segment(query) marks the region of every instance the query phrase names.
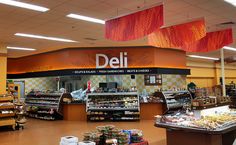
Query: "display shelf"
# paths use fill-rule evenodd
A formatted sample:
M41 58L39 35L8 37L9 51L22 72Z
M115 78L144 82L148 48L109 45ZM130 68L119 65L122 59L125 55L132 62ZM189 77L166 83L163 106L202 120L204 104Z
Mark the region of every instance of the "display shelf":
M103 101L97 102L100 104L108 103L121 102L126 102L139 101L136 99L131 99L129 100L117 100L107 101Z
M56 106L52 106L48 104L28 104L25 106L30 106L41 107L45 107L45 109L55 108L58 109L58 106L54 105Z
M27 99L30 100L41 100L54 101L58 101L58 99L56 98L39 98L31 97Z
M217 107L228 105L230 105L231 102L227 102L229 103L223 103L211 105L205 106L196 106L198 107L194 106L191 108L194 110L199 110L212 108Z
M38 119L45 120L53 121L57 119L56 117L52 116L41 116L37 114L30 114L27 116Z
M15 119L11 117L11 118L4 119L0 119L0 126L12 126L13 130L15 130L15 127L16 123Z
M13 101L15 99L11 96L7 96L9 97L0 97L0 102Z
M3 109L14 109L14 105L9 105L7 106L0 106L1 111Z
M131 119L134 115L136 121L139 120L140 115L140 111L139 96L137 92L126 92L128 93L122 92L118 92L120 93L93 93L87 94L86 110L87 114L87 120L92 121L119 121L117 120L125 121L120 119L114 120L112 119L115 117L120 117L118 118L130 116L130 119L125 119L127 120L133 120ZM134 114L125 114L126 111L135 112Z
M88 111L139 111L139 108L88 108Z
M14 117L15 115L15 113L11 113L1 114L0 112L0 118L7 117Z
M47 102L49 103L43 102L34 102L26 101L28 102L24 102L31 105L36 105L34 104L38 105L36 104L43 105L58 105L58 103L51 103Z
M16 122L14 116L15 118L14 107L14 103L13 105L14 97L11 95L0 95L0 105L1 103L0 110L0 126L12 126L13 130L15 130ZM3 111L7 111L10 113L3 113Z
M188 93L190 92L186 90L183 90L179 91L165 91L157 92L158 97L163 98L165 100L167 111L169 111L183 108L185 105L189 105L189 106L191 105L192 97L190 93Z
M45 111L28 111L28 113L33 114L51 114L50 111L43 110Z
M119 92L115 93L90 93L86 95L93 96L119 96L124 95L122 96L133 95L137 95L137 92Z
M28 94L29 98L31 96L43 97L48 96L52 96L53 98L53 96L58 97L59 97L63 94L61 93L40 93L34 92L36 93L30 93Z
M28 116L40 119L51 120L61 119L63 118L62 107L62 102L63 98L71 98L71 95L67 93L51 93L53 94L45 93L32 93L28 94L25 100L26 105L28 109L27 109L28 111L27 112ZM51 112L49 111L53 111L53 113L45 113L46 112ZM49 118L54 118L52 119L47 119ZM46 117L49 116L51 117ZM42 113L43 111L44 113Z
M137 118L133 118L127 119L115 118L116 119L112 119L112 121L139 121L141 119Z

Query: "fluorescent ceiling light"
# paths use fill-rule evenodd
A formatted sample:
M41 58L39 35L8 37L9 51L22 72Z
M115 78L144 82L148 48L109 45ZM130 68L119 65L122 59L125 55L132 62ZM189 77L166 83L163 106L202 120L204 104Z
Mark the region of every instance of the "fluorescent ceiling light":
M236 7L236 0L223 0L226 2Z
M43 39L56 41L67 42L78 42L73 40L60 38L52 37L45 36L39 35L30 34L20 33L16 33L15 35L17 36L26 37L39 39Z
M43 7L31 4L21 2L13 0L0 0L1 5L2 4L11 5L9 6L14 6L27 9L38 11L43 12L45 12L49 10L48 8Z
M226 46L222 48L225 48L223 49L227 50L236 51L236 48Z
M35 51L37 49L30 48L16 47L7 46L7 49L22 50L31 51Z
M90 17L80 15L76 14L71 14L73 13L67 15L67 17L68 17L81 20L92 22L101 24L105 24L105 21L103 20Z
M192 55L188 55L188 57L197 58L205 59L212 60L219 60L219 58L208 57L202 56Z

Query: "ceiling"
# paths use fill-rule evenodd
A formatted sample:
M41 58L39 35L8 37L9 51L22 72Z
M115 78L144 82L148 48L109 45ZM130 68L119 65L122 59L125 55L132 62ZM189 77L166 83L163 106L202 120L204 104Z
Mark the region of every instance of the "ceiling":
M38 12L20 8L0 4L0 41L3 45L12 46L34 48L38 50L31 52L26 51L8 50L8 57L18 57L40 53L69 47L77 47L116 46L139 46L146 45L146 38L138 40L126 42L117 42L104 39L104 25L83 21L73 19L66 17L67 14L74 13L106 20L117 16L129 13L138 9L137 7L147 7L163 1L164 3L164 16L165 26L168 26L185 22L194 18L205 17L208 31L218 30L225 27L232 27L234 30L234 37L236 40L236 25L222 26L217 26L219 23L231 21L236 22L236 8L222 0L19 0L21 1L46 7L51 9L45 13ZM50 36L59 37L78 41L81 43L69 43L52 41L26 38L14 36L16 32L23 33L27 33ZM206 53L199 55L219 57L219 51ZM236 55L236 52L228 51L224 54L228 57L229 56ZM97 40L88 40L85 38L92 38ZM236 43L231 46L236 47Z

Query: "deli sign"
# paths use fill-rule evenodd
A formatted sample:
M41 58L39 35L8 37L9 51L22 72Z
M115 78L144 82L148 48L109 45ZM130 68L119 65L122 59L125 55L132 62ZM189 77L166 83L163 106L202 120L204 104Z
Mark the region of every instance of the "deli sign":
M120 56L118 57L113 57L109 58L106 54L96 54L96 68L100 69L101 68L107 68L109 66L111 68L127 68L128 66L128 56L127 52L120 52Z

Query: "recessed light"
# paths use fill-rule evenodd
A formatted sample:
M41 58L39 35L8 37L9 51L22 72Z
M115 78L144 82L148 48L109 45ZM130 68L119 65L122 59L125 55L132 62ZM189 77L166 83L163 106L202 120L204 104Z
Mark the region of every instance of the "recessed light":
M38 11L43 12L45 12L49 10L48 8L35 5L21 2L12 0L0 0L1 5L2 4L11 5L9 6L14 6L27 9Z
M7 49L20 50L33 51L37 50L36 49L30 48L19 47L15 47L7 46Z
M69 42L78 42L73 40L68 39L53 37L46 36L38 35L31 34L19 33L14 34L17 36L26 37L40 39L50 40L54 41Z
M188 55L188 57L197 58L205 59L212 60L219 60L219 58L208 57L195 55Z
M236 7L236 0L223 0L226 2Z
M73 13L67 15L67 17L68 17L81 20L92 22L101 24L105 24L105 21L100 19L90 17L76 14L71 14Z
M222 47L227 50L236 51L236 48L225 46L226 47Z

